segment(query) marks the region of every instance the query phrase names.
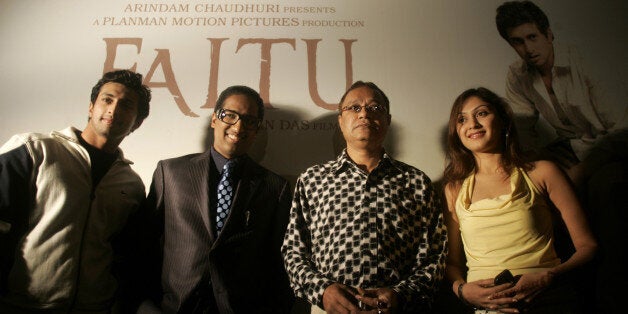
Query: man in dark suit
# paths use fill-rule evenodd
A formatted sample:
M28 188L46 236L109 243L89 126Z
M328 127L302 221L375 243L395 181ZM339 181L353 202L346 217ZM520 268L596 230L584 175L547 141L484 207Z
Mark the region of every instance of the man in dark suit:
M188 155L160 161L155 171L147 200L151 233L146 237L155 242L145 245L159 252L158 256L146 254L148 264L146 270L160 273L161 281L156 283L155 274L148 282L153 281L152 299L164 313L289 313L294 299L283 265L280 249L287 224L292 192L286 180L255 163L247 154L262 121L264 112L263 102L258 93L247 86L232 86L223 91L218 99L211 120L214 137L213 146L204 153ZM145 302L140 309L140 313L148 308ZM227 169L227 164L236 166Z

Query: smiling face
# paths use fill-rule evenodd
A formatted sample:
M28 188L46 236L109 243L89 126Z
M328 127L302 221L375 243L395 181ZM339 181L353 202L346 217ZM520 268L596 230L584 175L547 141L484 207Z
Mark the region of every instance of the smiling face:
M378 105L383 109L382 100L371 88L365 86L353 89L346 95L344 101L341 105L341 110L338 119L339 125L346 141L348 149L362 149L377 150L381 149L392 117L384 110L379 111L367 110L366 106L371 106ZM345 108L354 108L354 106L361 106L359 112L352 110L342 110Z
M552 67L554 62L553 43L553 35L551 29L547 28L547 34L543 34L534 23L525 23L508 30L508 42L515 50L520 57L527 63L539 69L547 69Z
M216 112L212 115L211 126L214 130L214 141L213 146L215 150L223 156L229 159L246 154L246 153L251 146L257 132L257 128L246 127L241 118L234 124L232 125L219 120ZM225 99L222 108L246 117L254 118L258 118L258 111L257 104L244 95L240 94L234 94Z
M463 103L461 110L458 114L457 118L456 131L461 142L467 149L474 153L498 153L502 151L502 123L490 105L477 96L472 96Z
M125 85L113 82L109 82L102 86L96 99L89 107L89 119L88 124L84 131L82 136L87 142L96 147L101 148L108 144L116 144L111 146L116 146L135 128L138 111L138 98L136 94L128 89Z

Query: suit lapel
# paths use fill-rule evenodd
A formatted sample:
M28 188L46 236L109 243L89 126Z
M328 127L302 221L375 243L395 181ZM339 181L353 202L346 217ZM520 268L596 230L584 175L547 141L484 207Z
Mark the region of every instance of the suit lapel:
M242 185L242 192L237 192L234 201L236 203L234 207L239 209L243 211L249 210L251 200L256 193L259 184L261 179L261 174L260 167L247 157L244 165L243 174L241 181Z
M209 186L210 176L210 171L216 171L215 169L211 169L210 164L210 154L208 149L208 151L194 159L190 162L189 173L190 179L192 183L190 192L194 195L197 202L196 208L198 208L204 224L212 239L214 238L214 234L210 220L209 205L211 201L209 195L211 195Z

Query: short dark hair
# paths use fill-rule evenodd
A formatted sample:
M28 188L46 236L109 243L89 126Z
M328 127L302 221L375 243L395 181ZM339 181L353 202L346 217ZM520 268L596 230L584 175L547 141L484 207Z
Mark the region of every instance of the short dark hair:
M381 104L385 107L386 113L389 113L389 100L385 93L373 82L366 82L359 80L352 84L346 91L342 96L338 105L339 112L342 112L342 105L348 93L353 90L362 87L366 87L374 91L383 103Z
M134 128L135 129L140 126L144 119L149 115L151 96L151 91L149 87L142 84L142 75L129 70L117 70L105 73L92 89L91 94L91 103L94 104L98 96L103 85L107 83L113 82L121 84L132 91L138 96L137 113L136 122Z
M258 92L251 88L247 86L239 85L235 85L229 87L222 91L217 100L216 104L214 108L214 113L223 108L225 100L229 97L233 95L243 95L247 97L257 105L258 113L258 118L263 121L264 113L264 104L262 99Z
M510 1L504 3L498 7L496 11L497 13L495 19L498 31L503 38L508 41L508 31L513 28L528 23L532 23L536 25L541 33L546 36L548 35L549 21L544 12L536 5L530 1Z

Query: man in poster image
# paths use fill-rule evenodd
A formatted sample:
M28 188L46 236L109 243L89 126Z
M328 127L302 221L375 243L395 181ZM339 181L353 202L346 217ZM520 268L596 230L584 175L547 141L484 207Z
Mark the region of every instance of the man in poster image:
M348 147L334 160L308 168L298 179L289 222L282 249L291 284L297 296L312 303L312 313L350 313L364 311L371 313L418 313L430 306L436 284L442 276L446 235L442 222L442 214L430 180L422 171L396 160L386 154L383 143L391 122L388 97L374 83L358 81L352 85L342 97L339 106L338 122Z
M496 23L499 32L521 58L510 66L506 81L506 95L519 122L517 126L522 136L523 143L528 148L539 153L539 158L553 160L565 170L576 187L585 205L600 247L595 273L598 312L616 312L623 307L623 297L613 287L628 280L624 272L616 273L628 260L623 241L628 225L625 215L626 203L623 195L628 188L628 131L626 127L628 107L625 97L610 97L614 91L622 94L625 90L612 90L592 78L585 65L575 48L557 44L546 14L537 6L529 1L506 2L497 8ZM542 143L541 138L535 131L541 115L555 131L555 136L548 136L549 144ZM587 289L594 285L585 284Z
M230 86L219 95L211 121L214 140L212 146L205 152L160 161L155 170L147 201L147 208L150 213L149 226L152 231L147 239L156 241L146 246L157 248L158 256L149 260L149 268L154 269L152 303L145 301L139 312L155 311L154 304L164 313L289 313L294 299L283 265L280 249L288 220L292 191L285 179L258 165L247 155L264 117L263 101L257 92L247 86Z
M112 307L120 281L118 263L131 249L123 250L129 239L122 236L130 216L138 211L145 198L145 187L140 178L131 168L131 161L125 159L119 147L124 138L140 126L149 113L150 90L142 84L142 75L125 70L104 73L91 92L87 125L82 131L72 127L46 134L31 133L15 135L0 149L0 313L117 313Z
M575 48L557 44L547 17L541 9L529 0L506 2L497 8L496 22L499 33L505 39L521 58L510 66L506 81L506 95L518 120L518 125L525 148L539 153L541 157L554 160L565 170L576 185L580 188L600 168L609 163L626 161L628 143L627 120L628 107L625 99L615 100L610 97L611 91L604 91L605 86L601 86L587 72L582 59ZM537 126L540 115L548 122L555 132L544 138L537 133Z

